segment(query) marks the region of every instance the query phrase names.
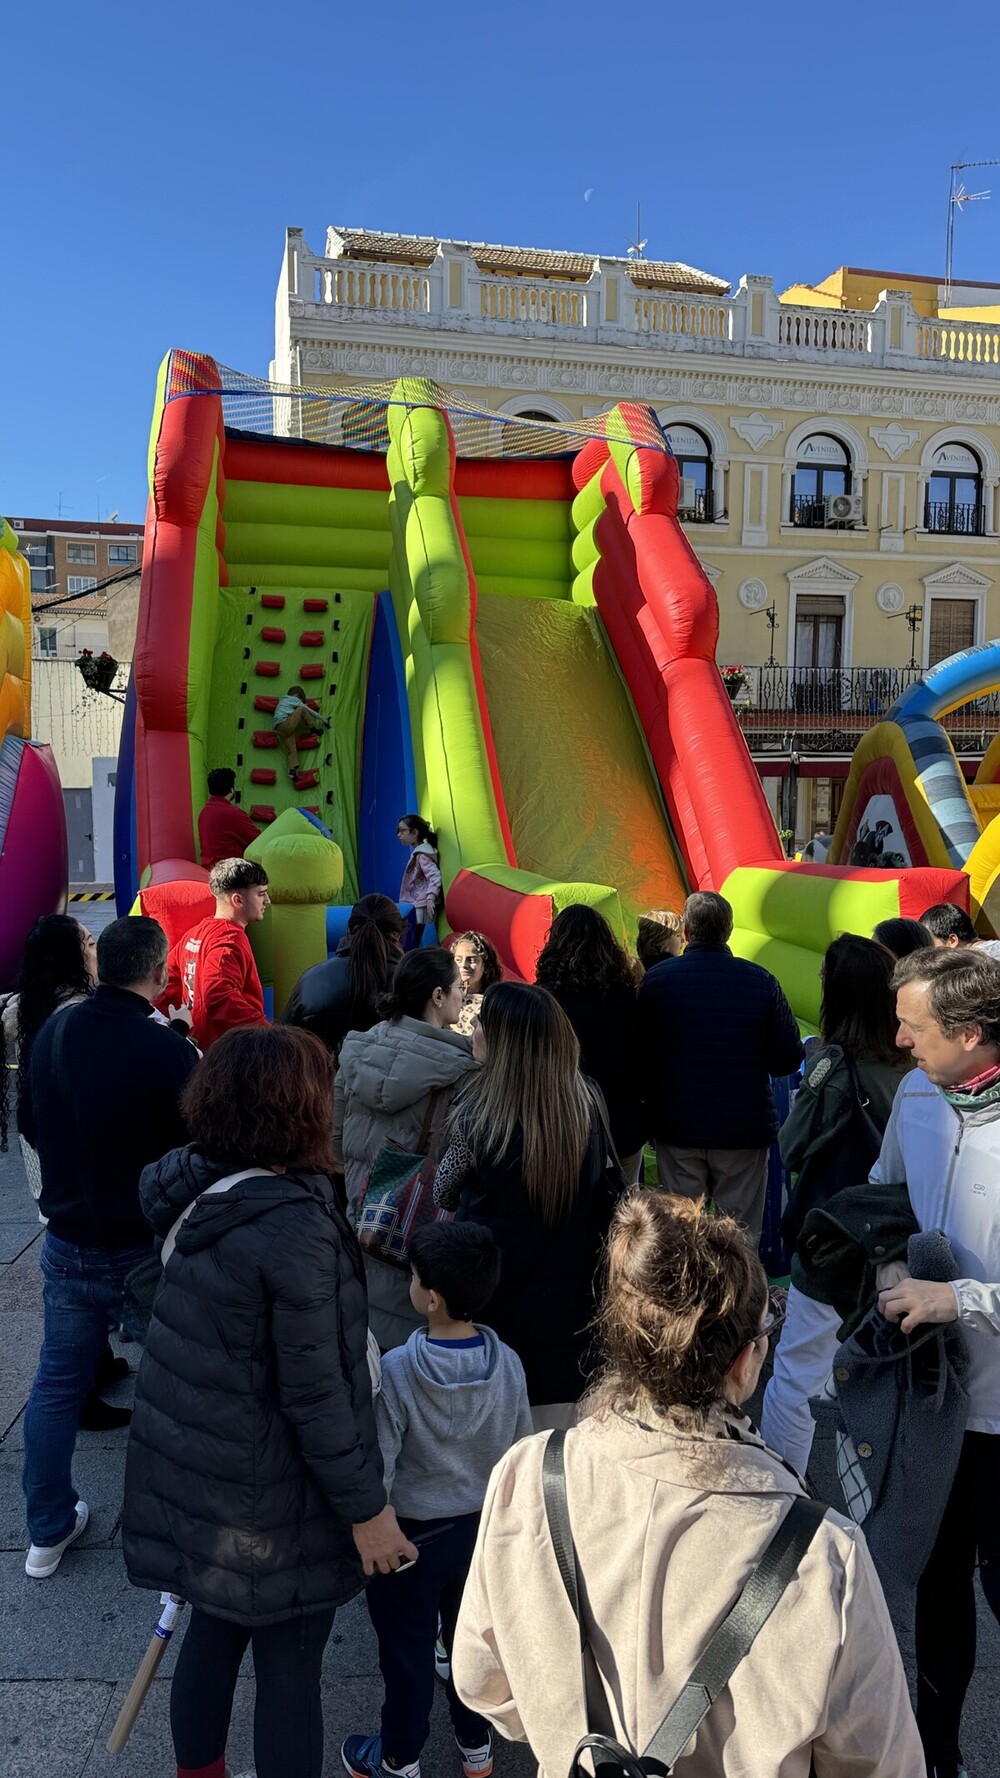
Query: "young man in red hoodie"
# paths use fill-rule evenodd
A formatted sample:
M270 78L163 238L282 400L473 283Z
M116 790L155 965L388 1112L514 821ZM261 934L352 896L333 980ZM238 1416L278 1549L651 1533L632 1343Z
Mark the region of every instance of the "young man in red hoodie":
M247 813L232 801L237 776L231 768L217 768L208 773L209 800L199 813L198 820L199 843L203 867L210 871L223 859L242 856L247 846L259 837L259 829Z
M216 913L190 930L170 951L168 983L157 1004L162 1011L179 1001L192 1015L191 1037L203 1052L229 1030L245 1025L260 1025L266 1022L263 995L256 963L246 930L248 925L263 919L269 904L267 873L260 865L246 858L227 858L218 862L210 872L209 887L216 900Z

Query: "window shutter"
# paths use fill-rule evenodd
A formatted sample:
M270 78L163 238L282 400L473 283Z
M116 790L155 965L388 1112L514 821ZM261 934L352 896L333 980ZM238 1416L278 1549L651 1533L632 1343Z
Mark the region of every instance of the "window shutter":
M928 665L932 666L959 651L973 646L975 635L975 600L943 598L931 598Z

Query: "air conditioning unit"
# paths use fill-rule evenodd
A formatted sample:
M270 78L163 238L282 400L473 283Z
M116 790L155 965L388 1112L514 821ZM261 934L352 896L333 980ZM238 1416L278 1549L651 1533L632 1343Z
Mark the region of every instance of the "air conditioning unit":
M695 478L686 476L680 478L680 492L678 506L678 514L694 513L697 508L698 486Z
M23 521L15 519L10 521L13 529L19 531L24 530Z
M824 497L825 527L855 527L863 524L863 497L859 492L849 494L832 494Z

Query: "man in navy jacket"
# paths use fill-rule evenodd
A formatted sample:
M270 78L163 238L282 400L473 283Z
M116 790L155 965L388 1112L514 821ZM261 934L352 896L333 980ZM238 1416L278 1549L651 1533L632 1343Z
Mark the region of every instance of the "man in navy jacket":
M150 1016L167 976L167 937L154 919L139 916L115 920L100 934L97 946L99 984L92 998L53 1015L38 1034L31 1052L24 1133L39 1153L42 1177L41 1210L49 1221L40 1257L44 1284L44 1343L24 1420L24 1485L31 1545L25 1567L29 1577L43 1579L54 1573L66 1548L85 1529L89 1515L72 1482L71 1469L79 1411L112 1326L121 1318L127 1273L152 1253L152 1232L139 1204L138 1179L145 1166L186 1140L177 1098L199 1058L190 1041Z
M640 1027L648 1121L655 1139L659 1185L666 1190L688 1196L710 1195L717 1209L743 1223L755 1244L760 1239L766 1186L767 1152L779 1126L769 1077L789 1074L799 1067L803 1052L795 1017L776 979L763 967L733 956L727 942L734 926L731 906L720 894L699 891L688 898L684 912L685 952L652 967L639 989Z

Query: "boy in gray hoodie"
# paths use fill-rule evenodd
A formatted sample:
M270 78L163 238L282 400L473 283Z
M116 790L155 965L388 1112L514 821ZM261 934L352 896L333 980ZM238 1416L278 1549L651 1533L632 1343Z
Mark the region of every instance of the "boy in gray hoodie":
M490 1230L473 1222L427 1224L410 1241L411 1302L429 1324L382 1358L382 1387L374 1405L387 1492L403 1530L420 1551L416 1564L371 1579L367 1594L385 1690L379 1735L350 1735L342 1745L343 1766L356 1778L420 1778L420 1754L428 1734L434 1689L435 1647L439 1617L448 1654L478 1531L480 1515L491 1471L510 1446L533 1430L523 1369L517 1356L490 1328L473 1321L496 1291L501 1254ZM463 1706L448 1675L447 1697L465 1778L489 1778L493 1770L492 1735L484 1719Z

